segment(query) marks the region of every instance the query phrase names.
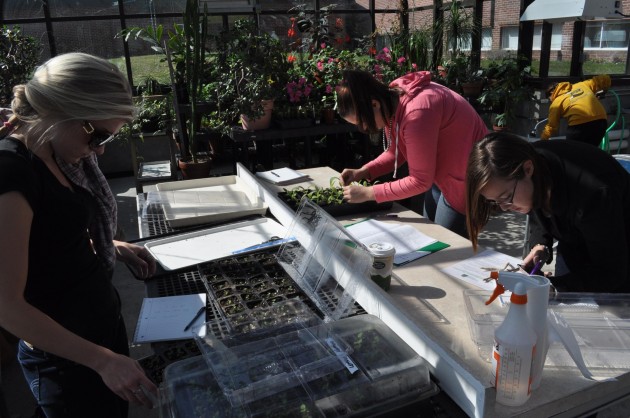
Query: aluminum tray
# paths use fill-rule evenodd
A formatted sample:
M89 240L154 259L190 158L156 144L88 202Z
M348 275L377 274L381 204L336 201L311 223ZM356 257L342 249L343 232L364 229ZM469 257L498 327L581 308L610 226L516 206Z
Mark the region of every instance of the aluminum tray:
M286 228L275 221L267 218L261 218L252 220L232 223L224 225L149 241L144 245L165 270L173 270L228 256L247 248L269 241L273 237L284 238L287 232ZM278 245L283 241L279 240Z

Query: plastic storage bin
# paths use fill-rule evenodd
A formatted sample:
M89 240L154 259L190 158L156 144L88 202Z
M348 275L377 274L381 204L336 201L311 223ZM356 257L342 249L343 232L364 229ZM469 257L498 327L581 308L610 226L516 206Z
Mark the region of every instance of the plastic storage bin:
M164 384L161 392L165 417L180 418L207 416L203 411L212 411L213 417L312 416L341 417L373 415L394 410L408 404L429 398L438 392L437 387L430 379L426 362L379 319L371 315L361 315L249 342L239 339L235 346L229 338L221 341L211 336L197 339L202 356L172 364L165 369Z
M586 365L592 372L600 376L615 376L630 370L630 294L564 293L559 293L549 299L549 308L562 317L572 329L578 343ZM509 295L502 295L493 303L487 306L483 303L489 298L491 292L484 290L465 290L464 295L471 337L478 347L480 356L490 363L494 330L501 324L509 308ZM577 367L562 344L557 341L551 341L544 368L573 368Z

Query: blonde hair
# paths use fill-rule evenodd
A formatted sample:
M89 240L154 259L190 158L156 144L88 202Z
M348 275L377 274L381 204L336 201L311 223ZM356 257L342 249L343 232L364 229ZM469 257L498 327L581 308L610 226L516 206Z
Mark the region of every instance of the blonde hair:
M113 64L102 58L83 53L67 53L52 58L37 68L32 78L25 84L15 86L13 90L14 95L11 105L13 114L9 120L8 126L0 127L0 137L18 127L22 128L27 137L39 138L62 122L77 120L101 120L114 119L133 120L136 110L133 104L131 87L125 75Z

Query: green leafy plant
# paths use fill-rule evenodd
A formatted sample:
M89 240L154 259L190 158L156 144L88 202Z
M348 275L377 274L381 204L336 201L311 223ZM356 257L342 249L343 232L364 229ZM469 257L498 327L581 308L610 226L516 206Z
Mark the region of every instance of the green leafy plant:
M329 187L321 187L315 186L307 187L299 186L291 190L284 188L283 190L289 201L297 205L304 196L313 202L321 206L324 205L340 205L344 203L343 196L343 189L340 184L340 181L338 177L332 177L329 182ZM369 186L377 183L371 183L366 180L364 180L355 183L365 186Z
M233 28L222 34L221 41L224 48L221 55L221 74L217 74L220 85L233 93L233 100L229 110L232 116L244 115L252 119L259 119L264 113L264 100L275 100L283 93L282 89L286 81L286 76L290 66L283 51L279 40L266 33L260 32L253 21L242 19L234 22Z
M478 99L480 104L489 108L496 113L495 121L495 125L501 127L507 127L514 119L518 103L533 98L533 88L527 84L528 79L531 75L531 66L527 65L527 60L521 57L517 57L513 55L506 55L502 59L490 63L486 73L489 81Z
M39 43L34 37L28 36L23 34L18 26L9 27L4 24L0 29L0 73L3 75L0 78L0 104L8 108L13 95L12 90L15 85L24 83L28 80L36 66L41 52L41 48Z

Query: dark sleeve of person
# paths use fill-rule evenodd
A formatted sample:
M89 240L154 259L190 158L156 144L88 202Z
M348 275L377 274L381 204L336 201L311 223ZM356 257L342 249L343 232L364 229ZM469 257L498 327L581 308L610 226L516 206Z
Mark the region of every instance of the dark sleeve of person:
M31 207L35 207L36 191L33 171L29 161L20 155L8 152L0 152L0 194L15 191L19 192L24 195Z
M552 249L554 240L553 236L546 229L543 224L544 221L539 217L539 214L534 213L529 216L528 232L529 236L527 252L531 251L533 247L539 244L542 244L546 246L550 249L549 254L549 258L544 263L551 263L553 260L553 253Z
M629 251L627 218L624 214L624 198L619 188L609 187L589 195L588 201L576 220L574 226L577 230L576 236L582 236L580 240L572 240L564 245L562 253L571 272L565 275L552 278L552 282L559 291L566 290L588 292L630 292L629 273Z

